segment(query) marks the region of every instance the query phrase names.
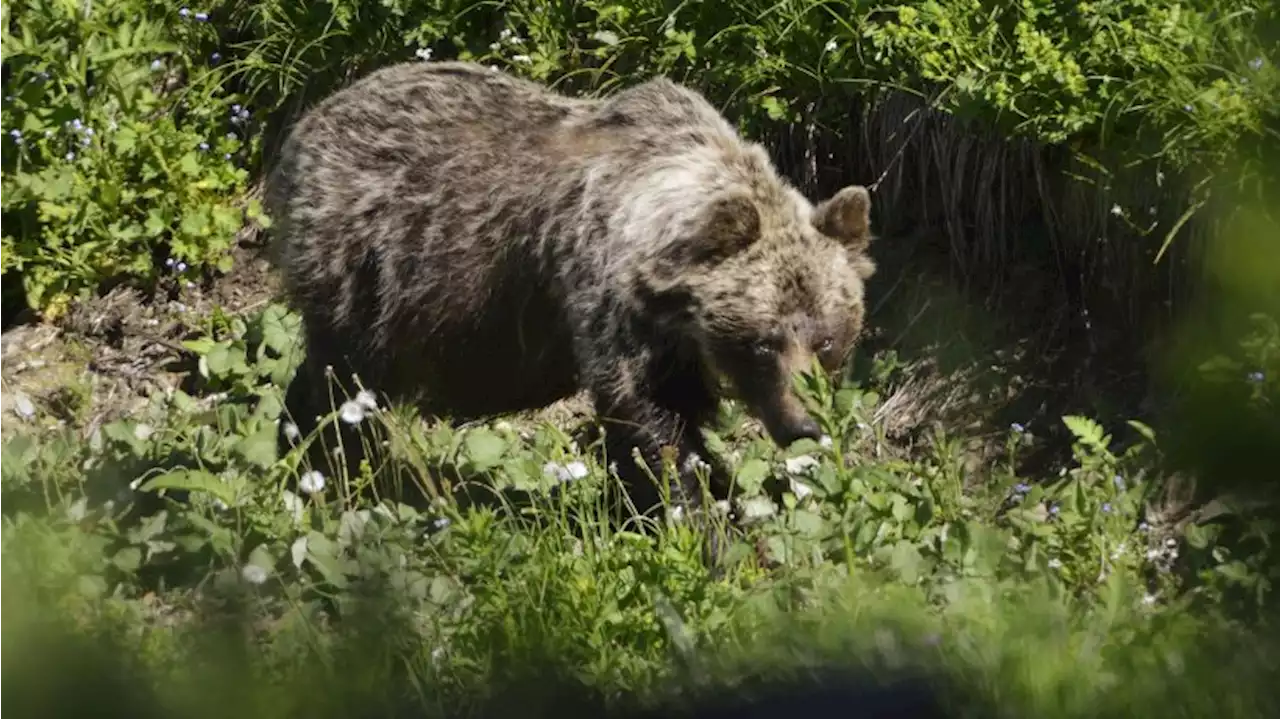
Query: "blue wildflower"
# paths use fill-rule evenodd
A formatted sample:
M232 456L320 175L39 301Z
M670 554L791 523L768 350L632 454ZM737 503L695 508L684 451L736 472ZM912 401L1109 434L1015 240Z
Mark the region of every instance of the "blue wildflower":
M152 71L159 71L162 67L162 61L159 59L154 59L151 64L150 67Z
M196 20L200 22L204 22L208 20L208 14L204 12L197 12L194 16Z
M1112 510L1112 505L1109 503L1104 503L1101 508L1103 513L1110 513Z
M210 147L207 142L203 141L199 143L198 148L202 151L207 151Z
M1021 433L1025 432L1025 426L1020 423L1015 422L1011 424L1011 429L1016 432Z
M1114 484L1118 490L1123 491L1126 489L1126 484L1123 477L1119 474L1116 474L1113 479Z
M210 59L213 64L217 64L221 60L222 56L219 52L213 52L210 57Z
M184 18L188 17L190 13L189 9L186 7L182 7L178 12L179 15Z
M188 268L187 263L180 261L176 263L175 268L174 268L176 272L181 273L185 272Z

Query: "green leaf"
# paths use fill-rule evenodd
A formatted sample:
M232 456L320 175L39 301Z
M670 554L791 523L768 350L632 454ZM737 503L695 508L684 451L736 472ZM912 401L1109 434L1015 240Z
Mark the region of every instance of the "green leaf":
M126 547L115 553L111 560L112 564L121 570L128 573L134 573L140 568L142 560L142 552L139 547Z
M890 555L889 562L890 568L894 570L906 584L914 584L919 580L923 562L923 557L913 543L906 541L899 541L894 546Z
M1063 416L1063 422L1073 434L1081 443L1096 449L1105 450L1106 446L1103 441L1104 431L1100 424L1089 418L1076 415Z
M235 502L236 487L205 471L182 468L170 471L153 478L140 486L139 491L148 492L166 489L190 491L201 491L209 493L229 506Z
M754 458L743 463L738 470L735 480L736 485L745 493L749 495L758 493L770 472L770 465L766 460Z
M468 432L464 440L467 456L475 470L483 472L500 464L507 448L506 440L488 428L482 427Z
M263 427L253 434L243 438L236 444L235 453L247 462L260 468L270 467L277 460L277 428L266 422Z

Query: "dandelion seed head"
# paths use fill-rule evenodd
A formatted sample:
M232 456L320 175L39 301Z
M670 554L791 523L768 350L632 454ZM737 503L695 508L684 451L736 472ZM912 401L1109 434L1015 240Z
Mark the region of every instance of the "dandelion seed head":
M341 405L339 412L340 419L344 422L350 425L359 424L365 418L365 408L358 401L348 400Z
M376 395L371 390L363 389L356 394L355 401L368 411L376 411L378 407Z
M249 564L243 567L241 571L242 578L247 582L254 585L261 585L267 580L268 576L267 570L257 565Z
M326 480L323 474L316 470L310 470L299 477L299 489L306 494L315 494L322 491L326 484Z

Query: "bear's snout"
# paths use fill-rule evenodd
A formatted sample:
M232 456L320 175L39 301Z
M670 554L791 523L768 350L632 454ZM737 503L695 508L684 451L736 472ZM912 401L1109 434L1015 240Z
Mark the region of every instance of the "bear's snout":
M780 402L758 405L759 416L770 436L777 445L785 448L797 440L804 439L820 440L822 433L821 427L805 410L795 398L785 394Z
M803 439L820 440L822 434L821 429L817 422L807 415L792 421L785 422L773 433L775 442L781 447L785 447L798 440Z

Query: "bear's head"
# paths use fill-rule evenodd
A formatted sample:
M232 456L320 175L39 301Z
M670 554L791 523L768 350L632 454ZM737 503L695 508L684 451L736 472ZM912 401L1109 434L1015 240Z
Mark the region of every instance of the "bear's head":
M844 365L862 331L865 317L864 283L876 270L866 251L870 243L870 196L866 187L847 186L815 207L791 188L763 192L743 187L722 189L711 195L647 268L648 285L655 297L667 297L678 310L680 332L696 349L709 379L724 378L764 425L776 443L785 446L800 438L819 439L820 429L795 394L792 382L795 373L817 365L832 374Z

